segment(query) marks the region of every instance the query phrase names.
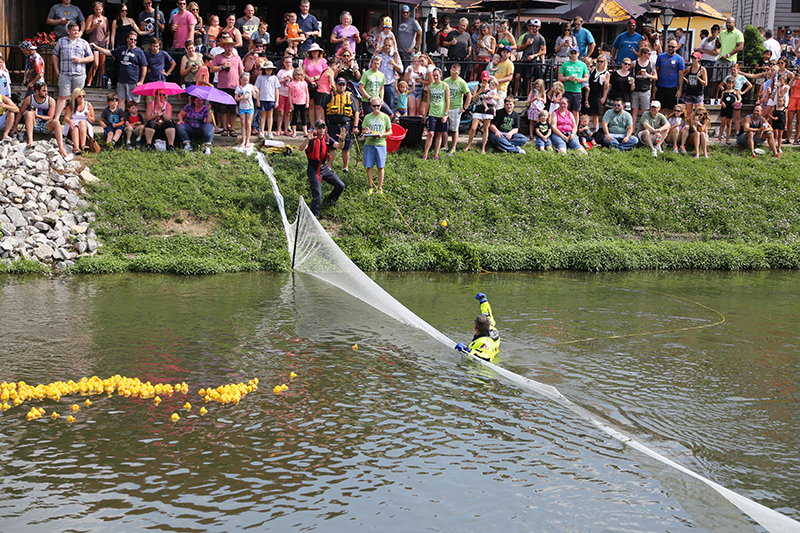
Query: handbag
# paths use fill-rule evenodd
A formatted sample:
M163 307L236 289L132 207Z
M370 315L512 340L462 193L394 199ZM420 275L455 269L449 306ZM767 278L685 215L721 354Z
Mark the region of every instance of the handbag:
M96 141L94 137L88 137L88 141L89 151L92 153L98 153L101 151L101 147L99 143Z

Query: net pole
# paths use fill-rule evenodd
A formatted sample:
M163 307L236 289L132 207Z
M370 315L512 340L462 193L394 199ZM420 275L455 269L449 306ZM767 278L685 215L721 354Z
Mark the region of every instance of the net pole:
M292 256L292 263L291 267L293 271L295 268L295 263L297 248L297 244L299 237L300 233L301 215L301 207L303 204L303 200L301 196L296 215L295 231Z

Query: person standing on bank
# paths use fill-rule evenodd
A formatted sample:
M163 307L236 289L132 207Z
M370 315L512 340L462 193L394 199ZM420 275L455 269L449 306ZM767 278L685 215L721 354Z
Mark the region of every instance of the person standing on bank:
M310 8L310 4L309 0L301 0L299 7L299 12L297 15L297 22L302 35L304 35L307 39L300 44L300 48L303 54L307 53L309 49L314 43L316 38L320 37L319 24L317 18L309 13Z
M141 96L133 94L133 89L144 83L148 67L146 53L136 46L137 40L137 35L135 31L130 31L127 37L127 45L110 51L94 44L93 49L105 56L113 56L119 63L119 71L117 87L117 95L119 100L123 100L127 103L133 101L138 103Z
M84 89L86 77L86 65L94 61L94 55L88 42L80 38L81 29L77 23L71 22L69 26L69 36L58 40L52 52L52 61L55 75L58 80L59 94L57 102L55 118L58 120L64 108L76 89Z
M53 31L57 39L67 37L69 32L69 24L76 23L79 27L78 37L82 36L85 29L85 19L80 9L76 6L71 5L71 0L62 0L61 3L53 5L48 13L46 23L50 26L54 26Z
M337 139L332 138L327 131L326 125L323 120L319 120L315 123L313 131L309 132L300 147L306 154L308 159L307 174L312 196L310 208L315 217L319 218L321 210L322 196L322 180L333 186L333 190L325 199L325 203L334 205L345 188L344 184L329 166L329 161L332 160L333 150L339 149L348 133L344 127L340 128Z
M422 29L418 21L410 16L410 9L408 5L401 5L401 19L397 31L398 47L402 63L408 66L411 62L411 57L415 54L419 53L422 41Z
M387 152L386 139L391 133L391 118L380 110L384 104L380 98L374 97L369 100L372 112L364 116L362 131L367 138L364 145L363 156L364 166L367 170L369 189L371 195L374 187L373 176L373 166L378 168L378 173L377 191L382 194L382 189Z
M353 142L353 131L358 128L359 122L359 114L360 106L354 94L347 90L347 80L343 77L339 77L336 81L335 91L332 95L331 101L326 105L326 114L329 126L332 131L338 131L343 128L348 132L342 144L342 158L343 172L349 173L350 149Z

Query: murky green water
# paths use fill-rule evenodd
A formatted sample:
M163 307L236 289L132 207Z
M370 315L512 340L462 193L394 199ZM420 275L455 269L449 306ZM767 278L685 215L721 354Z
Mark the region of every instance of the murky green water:
M464 361L452 350L308 276L261 273L197 278L130 275L60 280L5 278L0 283L0 380L38 383L118 374L158 382L188 382L191 393L167 398L157 407L150 400L97 396L71 426L63 420L73 399L40 402L48 412L59 411L62 419L25 420L30 403L0 413L0 531L233 531L237 530L542 531L754 531L753 523L715 493L625 447L570 412ZM503 336L503 367L548 384L649 446L722 485L800 520L800 328L800 278L796 272L758 273L671 273L507 275L378 275L375 280L409 308L453 339L466 339L477 308L473 293L489 293ZM198 388L248 380L258 376L261 388L236 405L205 404L210 413L200 417ZM277 397L271 389L284 382L290 389ZM194 404L191 414L179 410L187 399Z

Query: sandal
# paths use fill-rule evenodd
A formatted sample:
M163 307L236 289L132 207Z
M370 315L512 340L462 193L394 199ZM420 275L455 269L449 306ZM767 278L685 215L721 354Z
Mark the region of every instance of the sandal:
M795 140L793 143L793 145L800 145L800 138L796 139Z
M77 149L73 152L75 156L76 155L81 155L82 153L83 152L79 149Z
M231 130L229 132L229 137L235 138L238 137L237 131Z
M227 137L229 134L227 130L224 130L219 134L223 137Z

